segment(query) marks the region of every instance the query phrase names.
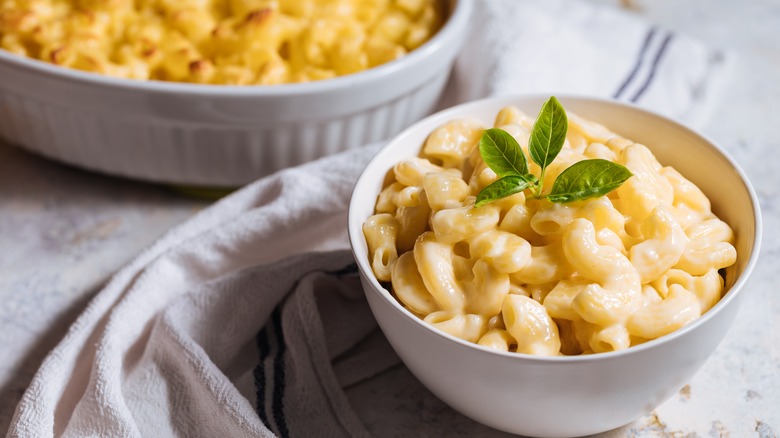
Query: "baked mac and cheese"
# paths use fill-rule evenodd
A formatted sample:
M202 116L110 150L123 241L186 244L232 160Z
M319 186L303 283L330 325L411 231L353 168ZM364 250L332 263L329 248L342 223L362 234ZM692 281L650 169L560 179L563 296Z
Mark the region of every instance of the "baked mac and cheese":
M379 194L374 213L363 226L374 274L381 281L391 283L394 295L411 312L445 333L497 350L540 355L575 355L620 350L669 334L702 315L721 298L724 281L718 271L733 264L736 259L732 229L712 213L708 198L692 183L674 169L660 164L648 148L612 133L604 127L570 114L564 147L544 175L547 187L571 164L587 159L606 159L623 165L635 175L606 196L563 204L556 203L522 192L475 207L476 195L498 177L484 162L477 146L484 128L477 121L454 120L436 129L423 145L421 155L396 164L391 182ZM534 121L512 106L497 113L495 126L511 134L528 156L528 140ZM530 162L531 173L539 174L539 166Z
M0 48L14 53L71 68L124 78L235 85L292 83L326 79L357 72L397 59L426 42L442 25L444 14L441 0L0 0Z

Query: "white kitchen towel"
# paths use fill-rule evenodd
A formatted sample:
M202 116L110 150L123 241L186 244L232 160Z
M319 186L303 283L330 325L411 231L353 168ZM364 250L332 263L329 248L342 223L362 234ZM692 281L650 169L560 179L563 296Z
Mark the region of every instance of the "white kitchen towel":
M437 434L445 436L483 435L489 431L445 407L425 411L435 400L425 390L403 391L420 385L406 373L399 373L398 360L378 330L356 279L346 237L346 212L353 183L380 145L371 145L281 172L250 185L215 204L169 232L118 273L93 300L42 365L19 404L8 435L14 437L81 436L283 436L391 436ZM443 102L450 103L487 96L522 92L588 94L632 101L687 122L703 117L716 80L723 75L724 55L687 38L653 26L619 10L595 7L581 1L476 0L473 26ZM370 408L383 405L382 413Z

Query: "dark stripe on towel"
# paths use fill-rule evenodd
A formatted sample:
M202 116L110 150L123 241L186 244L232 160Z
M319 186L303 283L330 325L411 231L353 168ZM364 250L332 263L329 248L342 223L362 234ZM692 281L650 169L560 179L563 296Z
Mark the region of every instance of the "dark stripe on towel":
M618 99L628 86L634 79L639 71L643 63L644 57L657 30L658 29L654 26L649 29L644 40L637 58L634 67L628 76L612 97Z
M268 427L270 427L266 413L266 402L265 398L266 380L264 364L269 354L270 350L267 331L264 327L258 334L256 338L257 346L259 353L259 362L253 371L256 393L256 411L262 422Z
M278 306L272 314L272 321L274 326L277 344L277 349L273 364L274 368L274 377L273 400L272 411L279 433L282 438L289 438L289 432L284 414L285 369L284 362L284 356L286 349L281 320L281 313Z
M349 265L341 269L327 272L328 274L340 277L358 274L358 269L357 264L354 262Z
M670 32L664 39L653 61L650 72L645 82L631 100L631 102L637 102L638 100L649 87L651 84L661 60L668 46L672 40L674 35Z

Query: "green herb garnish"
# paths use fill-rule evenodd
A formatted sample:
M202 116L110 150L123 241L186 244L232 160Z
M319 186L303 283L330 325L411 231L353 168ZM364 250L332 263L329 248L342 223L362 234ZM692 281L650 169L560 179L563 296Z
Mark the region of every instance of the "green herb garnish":
M555 97L550 97L544 104L534 124L529 140L529 151L531 158L541 169L539 177L529 173L526 156L517 142L509 133L500 129L487 129L480 139L479 148L482 159L500 178L480 191L474 204L477 206L530 189L536 199L545 198L552 202L565 203L593 198L602 196L617 188L633 175L628 169L619 164L604 159L591 159L578 162L563 171L556 179L549 194L543 194L543 183L546 170L558 155L563 146L568 128L568 122L564 108Z

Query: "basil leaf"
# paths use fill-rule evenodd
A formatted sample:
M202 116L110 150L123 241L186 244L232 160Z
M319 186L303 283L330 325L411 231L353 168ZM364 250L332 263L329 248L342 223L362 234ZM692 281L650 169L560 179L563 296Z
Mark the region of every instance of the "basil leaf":
M539 178L534 175L530 173L526 173L528 174L523 175L523 179L527 181L529 184L529 186L535 186L539 184Z
M517 141L508 133L502 129L492 128L484 131L480 139L479 148L481 156L484 162L500 177L512 175L523 175L528 173L527 161L523 152Z
M502 178L492 183L481 190L476 198L475 207L478 207L486 203L521 192L530 186L523 176L511 175Z
M546 168L557 156L561 150L565 140L568 127L568 122L565 110L558 100L553 95L544 104L533 126L529 141L529 150L532 160L541 167L541 175L543 175Z
M628 169L621 165L604 159L592 159L578 162L566 169L556 178L551 192L546 198L552 202L565 203L602 196L617 188L633 175Z

